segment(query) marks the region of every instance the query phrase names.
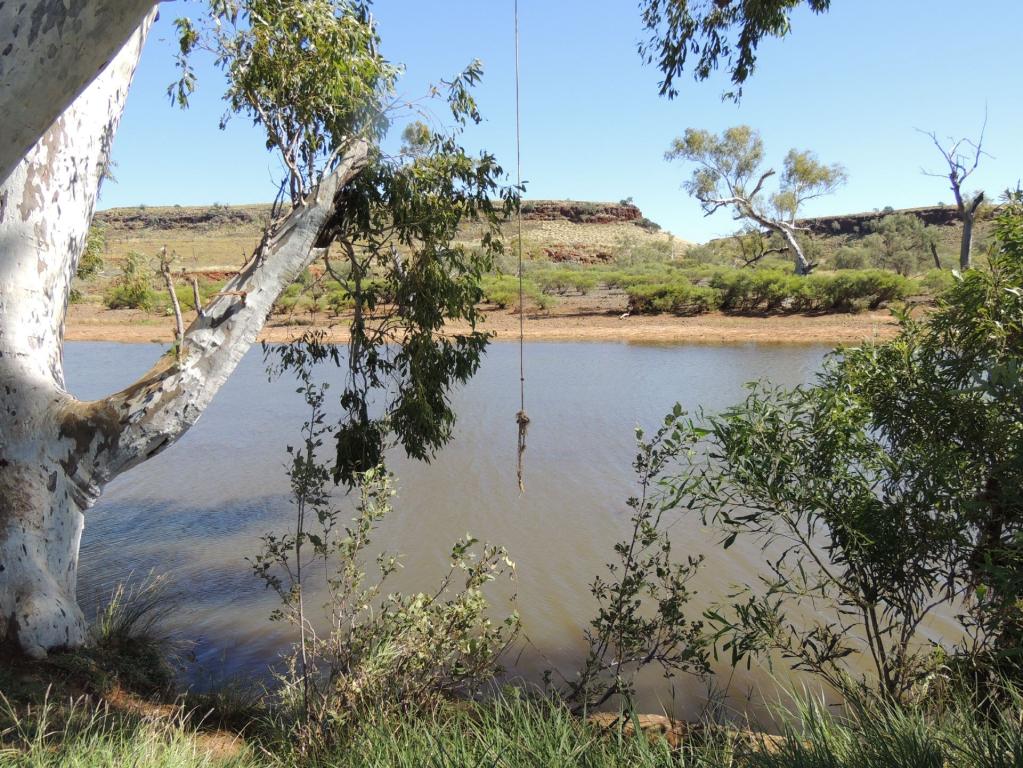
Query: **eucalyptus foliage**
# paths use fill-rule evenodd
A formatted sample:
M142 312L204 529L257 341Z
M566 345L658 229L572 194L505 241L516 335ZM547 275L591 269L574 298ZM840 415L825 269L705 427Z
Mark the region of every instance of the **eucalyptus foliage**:
M738 218L756 219L743 208L759 212L771 212L775 218L793 222L801 205L807 201L834 191L846 181L847 174L840 164L822 164L812 151L791 149L784 158L781 178L777 190L768 196L763 183L776 172L762 168L765 155L764 145L760 133L746 124L725 129L719 136L702 129L688 128L683 135L675 139L666 155L667 160L683 159L693 165L692 176L682 186L701 203L706 213L712 213L724 205L735 206Z
M187 18L178 18L180 79L167 90L172 99L184 107L197 84L190 56L197 50L209 51L229 81L225 97L228 107L220 127L235 113L249 117L266 132L266 147L276 151L288 174L287 187L295 204L314 186L322 172L354 137L377 141L385 135L388 125L384 112L401 69L378 54L379 39L366 3L346 0L211 0L206 16L195 22Z
M431 89L431 97L413 113L396 109L393 86L401 70L379 54L379 39L366 3L341 0L215 0L205 21L179 20L182 75L171 94L184 104L195 84L188 57L197 50L211 51L228 78L228 114L246 115L265 130L267 147L277 153L286 171L282 188L296 207L356 139L370 142L370 162L336 199L335 211L320 239L322 273L338 285L330 301L350 324L347 356L313 332L294 345L266 350L276 373L328 360L345 371L333 479L354 486L359 475L381 464L386 448L394 441L415 458L428 460L450 437L455 417L448 398L452 387L469 379L476 371L489 335L478 329L481 280L501 246L498 224L518 205L517 189L503 185L504 172L491 153L470 154L458 142L463 129L482 120L471 91L483 74L479 61ZM404 119L403 149L392 157L382 150L379 142ZM476 222L481 238L472 248L455 240L461 226ZM452 321L468 329L451 334L444 329ZM428 106L440 102L443 115L435 115Z
M662 488L663 475L688 449L687 436L680 426L682 410L678 405L649 441L637 428L637 454L633 464L640 492L626 502L631 510L630 536L614 545L615 559L607 565L607 573L595 576L590 588L598 609L585 633L589 651L581 668L565 687L564 696L580 711L599 706L615 698L631 709L635 675L649 665L660 670L666 679L681 674L705 675L710 671L702 620L692 617L687 607L694 594L690 584L702 563L702 556L677 556L668 530L674 498Z
M648 63L655 63L664 76L660 86L660 94L672 98L679 93L674 81L689 67L696 81L705 80L723 64L735 89L723 95L736 101L740 98L743 85L756 68L756 48L764 38L786 36L791 30L790 18L793 11L804 5L816 14L829 10L831 0L770 0L755 2L736 0L714 0L710 3L693 0L640 0L643 21L650 37L639 46L640 53Z
M866 655L876 675L866 681L898 699L950 656L978 674L1019 674L1023 634L1023 344L1023 206L1018 195L1007 204L996 225L997 248L990 254L990 268L964 274L923 321L901 315L901 332L894 341L847 349L831 357L814 385L787 390L754 384L744 402L716 416L682 420L681 429L694 448L672 482L676 501L720 529L725 548L741 540L764 551L758 583L742 585L732 602L707 614L720 646L737 663L762 653L779 653L796 667L817 673L838 687L846 687L851 654ZM963 636L931 640L922 627L935 610L958 615Z

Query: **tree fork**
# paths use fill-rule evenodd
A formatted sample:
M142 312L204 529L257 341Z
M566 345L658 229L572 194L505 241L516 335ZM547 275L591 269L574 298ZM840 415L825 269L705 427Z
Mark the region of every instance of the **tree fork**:
M79 546L85 515L110 479L153 456L177 440L197 419L256 338L280 292L321 252L344 185L364 167L369 150L365 142L354 141L332 171L266 236L250 260L184 333L178 359L165 356L133 386L102 400L82 403L65 391L62 350L64 322L71 281L85 246L100 177L153 13L108 66L57 119L0 185L0 643L37 658L53 650L77 647L86 642L86 624L75 598Z

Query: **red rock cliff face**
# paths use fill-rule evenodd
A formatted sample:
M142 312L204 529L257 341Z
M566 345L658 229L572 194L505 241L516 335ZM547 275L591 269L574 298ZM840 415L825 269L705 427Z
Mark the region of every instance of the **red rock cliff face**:
M564 220L576 223L601 224L603 223L634 222L642 219L642 213L637 206L630 204L537 200L535 201L522 201L522 211L524 220L538 220L551 221Z

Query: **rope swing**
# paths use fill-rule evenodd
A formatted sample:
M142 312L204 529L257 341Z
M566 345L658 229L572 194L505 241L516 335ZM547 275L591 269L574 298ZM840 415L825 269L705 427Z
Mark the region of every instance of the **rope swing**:
M525 409L524 329L524 292L522 222L521 203L517 212L517 241L519 308L519 351L520 409L515 417L518 429L517 450L517 478L520 494L525 492L523 477L523 457L526 447L526 435L530 420ZM518 189L522 190L521 151L520 86L520 57L518 0L514 0L515 82L515 128L517 183Z

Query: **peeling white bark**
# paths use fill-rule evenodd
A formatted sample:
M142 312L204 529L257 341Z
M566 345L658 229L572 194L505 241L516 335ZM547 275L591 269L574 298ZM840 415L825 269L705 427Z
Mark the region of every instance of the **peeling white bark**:
M3 115L3 129L0 133L0 180L4 180L49 127L110 62L155 5L151 0L0 0L0 105Z
M84 423L94 437L90 449L83 454L80 472L99 486L168 447L193 425L257 337L279 295L311 263L323 253L319 245L326 225L335 211L338 191L364 167L369 147L361 141L354 144L339 165L296 207L234 279L227 283L221 293L186 330L179 362L166 356L132 386L101 401L79 404L77 414L65 424Z
M803 276L808 275L814 266L807 259L797 237L798 227L792 222L767 216L758 210L752 201L765 179L774 172L770 171L762 177L753 194L748 197L736 196L728 198L700 198L702 202L710 214L722 207L733 207L737 213L737 218L746 218L765 228L777 233L782 237L793 257L795 275Z
M41 656L50 648L79 645L84 641L85 624L74 599L78 550L83 521L82 512L96 496L76 484L67 469L78 447L62 433L63 414L71 399L64 390L62 355L63 321L72 277L86 240L100 178L148 28L148 20L93 82L50 127L0 186L0 639L11 641L30 656Z
M767 225L781 234L793 256L795 274L801 276L807 275L812 271L812 266L806 257L796 235L796 227L786 222L775 221L773 226Z
M0 642L37 658L55 649L79 646L86 641L85 622L75 599L78 553L85 512L97 499L107 481L170 445L193 424L254 341L279 293L319 254L325 230L336 209L338 192L366 163L367 145L357 142L342 161L275 230L242 271L186 332L179 361L166 356L134 385L101 401L79 402L65 391L62 360L63 326L71 280L84 246L101 175L153 12L105 70L64 111L0 185Z

